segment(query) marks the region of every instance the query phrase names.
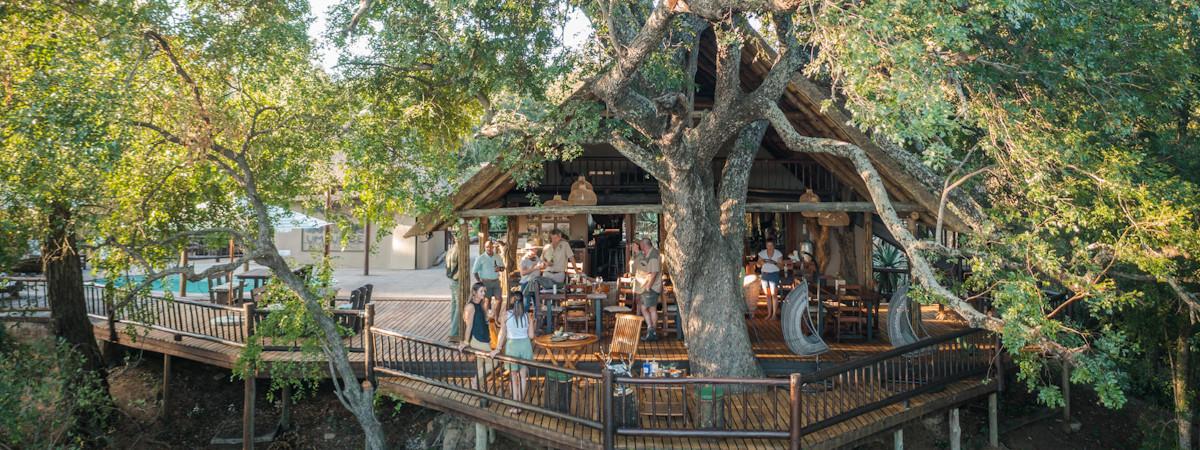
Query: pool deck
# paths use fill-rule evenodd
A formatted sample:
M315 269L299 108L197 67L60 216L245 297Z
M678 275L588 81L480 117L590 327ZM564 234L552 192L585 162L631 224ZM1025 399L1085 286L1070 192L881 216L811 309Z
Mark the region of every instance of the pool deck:
M362 275L362 269L334 269L334 282L339 291L338 296L347 297L352 290L367 284L374 285L372 298L378 300L450 300L450 282L445 276L444 266L437 266L429 269L415 270L371 270L370 275ZM190 293L182 299L208 301L207 293ZM202 271L217 263L205 261L196 263L196 271ZM248 269L253 270L263 268L262 266L251 264ZM244 267L236 270L234 275L246 272ZM96 278L85 274L85 279Z

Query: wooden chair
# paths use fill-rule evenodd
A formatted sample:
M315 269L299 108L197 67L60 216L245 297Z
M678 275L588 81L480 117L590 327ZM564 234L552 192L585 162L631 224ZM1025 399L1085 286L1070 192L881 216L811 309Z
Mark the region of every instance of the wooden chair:
M629 277L620 277L617 282L617 297L616 295L617 304L603 307L603 311L606 317L611 316L614 318L622 314L628 314L633 312L632 308L634 291L633 290L633 279ZM605 320L606 323L610 323L614 320Z
M616 324L607 354L597 353L599 361L624 361L632 363L636 358L643 319L639 315L627 314L617 314L616 319Z
M835 341L840 342L842 338L842 334L844 330L848 330L856 338L860 338L866 341L869 312L865 301L857 296L845 295L839 297L839 306L833 318L835 329Z
M245 285L244 281L239 281L230 285L230 281L233 276L233 272L226 272L207 277L208 290L210 301L215 304L232 305L242 302L243 297L243 293Z
M634 280L632 276L627 275L618 278L617 289L618 287L618 303L623 306L631 307L635 302Z

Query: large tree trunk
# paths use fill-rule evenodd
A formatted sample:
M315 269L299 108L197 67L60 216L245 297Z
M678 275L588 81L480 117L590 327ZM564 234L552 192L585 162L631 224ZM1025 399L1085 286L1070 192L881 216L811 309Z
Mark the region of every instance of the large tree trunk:
M740 135L722 171L722 186L717 191L712 165L707 161L687 163L671 166L666 180L659 180L666 242L664 254L684 321L684 330L692 373L702 376L740 377L758 377L763 374L754 354L744 318L742 279L746 183L766 125L760 122L747 127Z
M1181 319L1177 329L1174 345L1171 371L1174 402L1174 411L1178 434L1178 449L1183 450L1192 450L1193 434L1193 398L1195 394L1191 381L1192 365L1190 343L1193 328L1189 320Z
M55 334L68 343L85 358L85 368L95 373L103 383L106 379L106 369L87 314L84 294L81 263L73 228L71 212L66 205L54 205L49 220L48 234L42 248L44 274L47 280L47 292Z

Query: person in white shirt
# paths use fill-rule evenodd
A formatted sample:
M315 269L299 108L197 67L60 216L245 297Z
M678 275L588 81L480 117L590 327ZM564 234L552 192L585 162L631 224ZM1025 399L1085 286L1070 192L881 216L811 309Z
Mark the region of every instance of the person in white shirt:
M503 350L505 356L519 359L534 360L534 355L531 340L534 336L533 328L529 326L531 321L524 303L519 294L514 293L509 296L509 308L497 339L497 347L490 354L493 358ZM526 365L515 363L506 363L506 367L510 372L510 383L512 398L518 401L523 401L528 381L528 369ZM510 408L508 412L515 415L521 412L519 408Z
M532 244L527 245L525 254L518 266L520 277L520 291L523 295L526 310L531 309L538 285L535 281L541 276L541 272L538 268L541 264L538 254L539 247ZM529 287L532 282L533 286Z
M765 243L766 248L758 253L756 265L760 268L760 280L762 289L766 297L768 306L767 319L772 321L776 316L778 308L778 291L781 278L781 273L783 256L782 252L775 248L775 242L773 238L768 238Z
M568 268L574 263L574 254L562 231L556 228L550 231L550 243L546 245L542 252L542 264L539 268L542 272L542 276L551 280L560 287L566 284Z

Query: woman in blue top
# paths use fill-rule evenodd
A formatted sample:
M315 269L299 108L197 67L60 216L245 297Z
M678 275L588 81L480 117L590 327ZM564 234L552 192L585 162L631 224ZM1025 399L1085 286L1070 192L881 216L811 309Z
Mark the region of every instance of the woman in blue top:
M473 349L483 352L491 352L490 335L487 320L488 316L487 303L485 299L487 289L483 283L476 283L472 286L470 302L464 307L463 318L468 327L468 341L460 345L458 350L463 351L468 345ZM477 357L476 362L478 375L477 380L486 379L487 374L494 368L494 363L488 358Z
M509 308L504 321L497 340L497 348L490 353L493 358L503 350L505 355L513 358L530 360L534 357L531 339L535 337L530 326L530 319L521 295L513 292L509 297ZM510 372L510 382L512 398L518 401L523 400L528 382L528 369L524 364L506 363L507 368ZM509 408L509 414L517 414L521 412L519 408Z

